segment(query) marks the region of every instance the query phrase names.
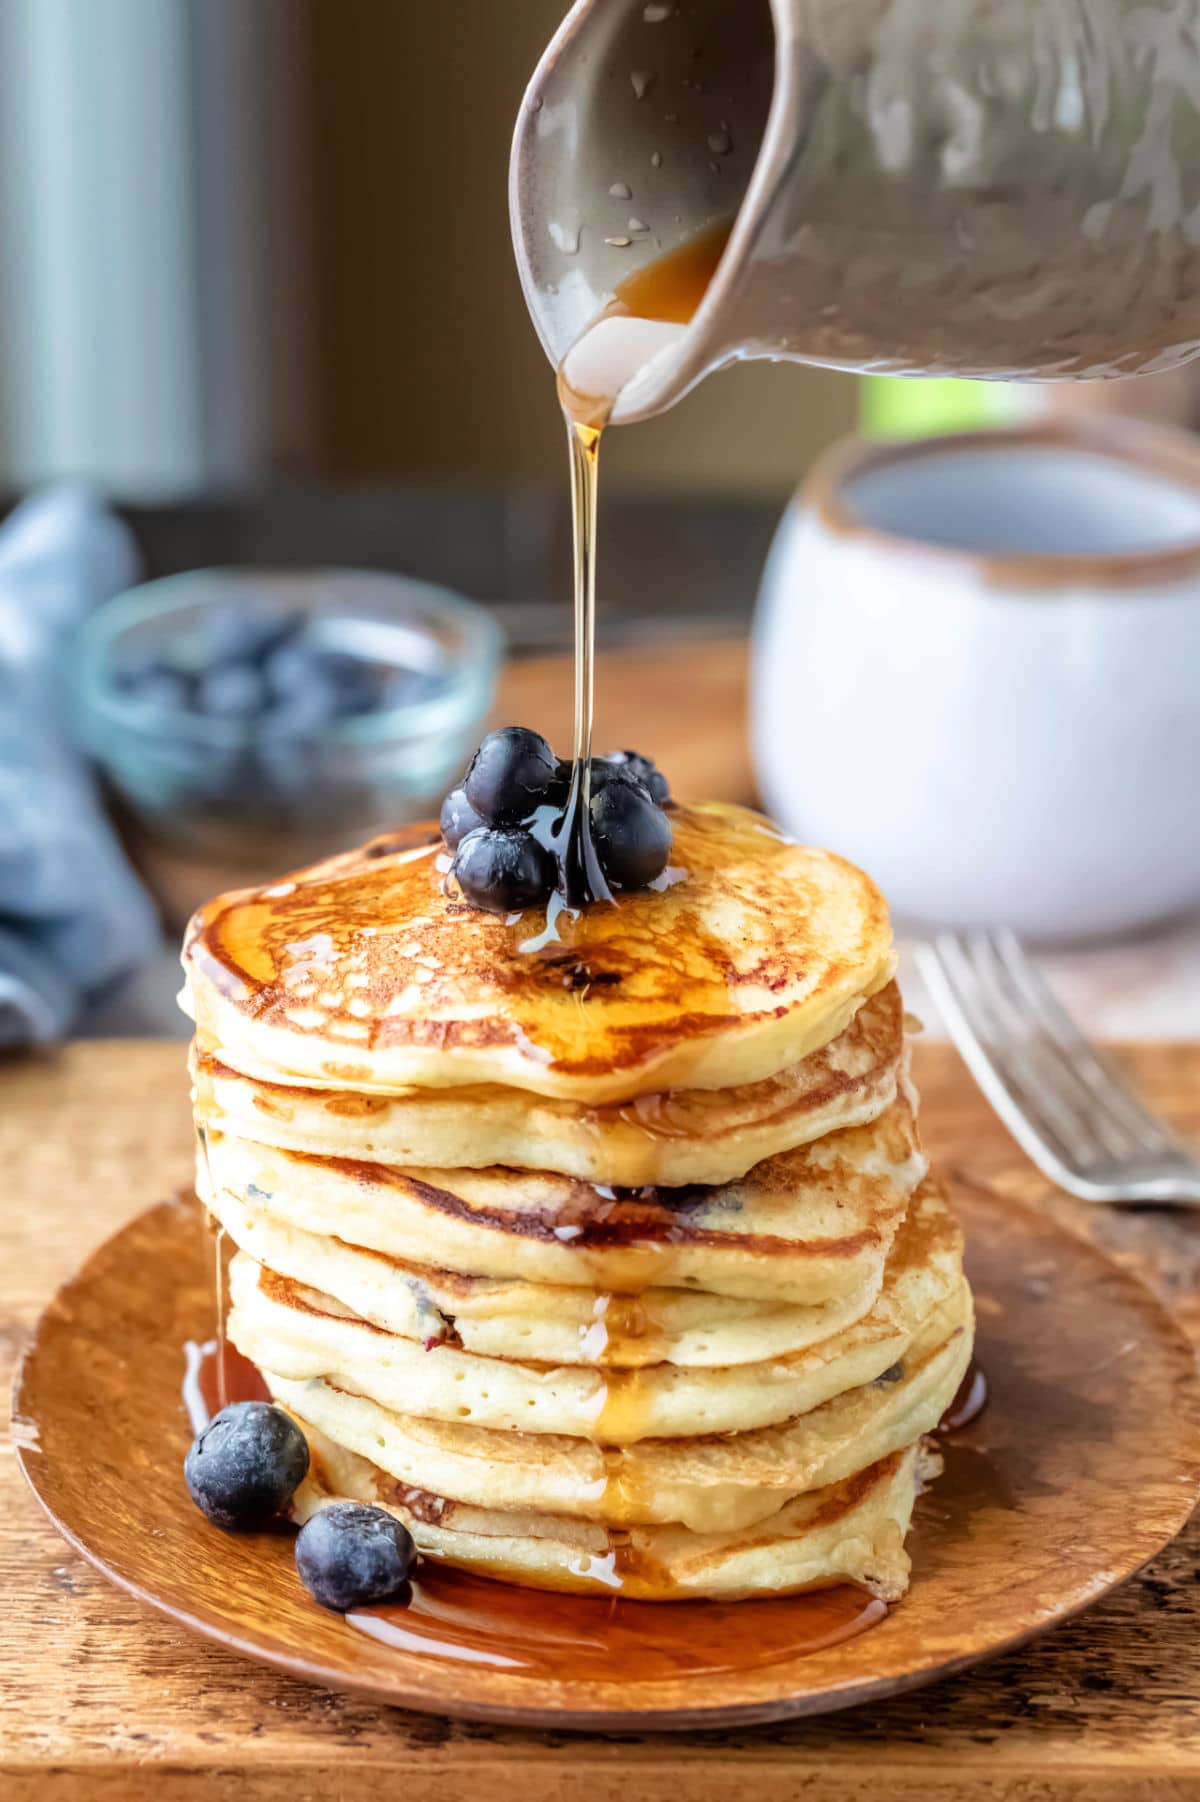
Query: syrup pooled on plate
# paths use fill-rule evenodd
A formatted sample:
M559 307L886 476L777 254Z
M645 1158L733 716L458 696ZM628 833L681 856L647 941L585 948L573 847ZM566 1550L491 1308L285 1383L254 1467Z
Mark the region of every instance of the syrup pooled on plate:
M616 1597L606 1602L529 1589L440 1567L424 1562L412 1584L412 1599L406 1606L382 1605L351 1612L347 1617L354 1627L405 1652L477 1664L560 1682L591 1679L642 1682L682 1675L699 1677L749 1670L820 1651L861 1633L885 1617L887 1605L848 1584L776 1601L639 1603Z
M726 1602L688 1599L642 1602L621 1594L628 1582L649 1578L660 1587L663 1575L632 1533L611 1525L605 1553L580 1554L577 1574L602 1583L611 1593L607 1598L579 1596L535 1588L422 1560L408 1589L395 1601L350 1610L345 1617L350 1627L400 1651L551 1680L597 1681L619 1671L624 1681L647 1682L678 1676L715 1676L762 1668L827 1649L864 1632L887 1617L887 1604L847 1582L781 1598ZM258 1369L225 1338L223 1319L213 1340L186 1345L183 1397L196 1433L221 1405L270 1397ZM652 1352L657 1328L650 1303L635 1293L600 1297L590 1355L597 1359L638 1346ZM637 1438L641 1370L605 1368L604 1402L595 1427L596 1440ZM957 1431L978 1413L986 1393L981 1371L973 1364L942 1423L943 1431ZM604 1452L610 1513L618 1516L632 1476L623 1453L615 1445ZM223 1235L213 1234L214 1255L221 1270ZM410 1503L437 1502L406 1491ZM225 1282L219 1274L216 1288L223 1305ZM970 1455L962 1443L949 1452Z
M957 1392L939 1423L938 1432L951 1433L961 1430L976 1420L986 1407L989 1399L989 1390L986 1374L973 1358Z
M581 1557L581 1568L613 1590L608 1600L571 1596L478 1576L423 1559L403 1599L349 1611L345 1618L351 1626L402 1651L560 1680L610 1678L616 1669L628 1681L647 1681L678 1675L712 1675L754 1669L822 1650L860 1634L886 1617L887 1605L848 1583L797 1596L747 1602L683 1601L665 1604L628 1601L619 1591L646 1561L627 1532L612 1528L607 1554ZM221 1321L217 1338L186 1344L182 1395L193 1433L200 1433L221 1406L271 1397L259 1370L226 1339ZM616 1412L636 1409L637 1371L609 1371L610 1393L600 1425L622 1426ZM608 1482L616 1496L626 1482L621 1452L607 1452ZM612 1297L614 1303L637 1304L637 1297Z

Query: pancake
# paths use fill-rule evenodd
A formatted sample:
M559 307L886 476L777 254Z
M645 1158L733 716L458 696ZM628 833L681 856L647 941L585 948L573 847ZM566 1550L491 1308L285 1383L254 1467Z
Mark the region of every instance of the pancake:
M877 1279L895 1229L926 1167L908 1094L868 1125L846 1130L758 1164L745 1177L726 1185L624 1191L533 1170L408 1169L284 1151L222 1133L207 1133L198 1158L197 1187L205 1202L219 1189L299 1229L416 1262L478 1275L630 1293L653 1287L687 1287L755 1299L819 1305Z
M223 1131L279 1147L407 1167L486 1167L493 1164L549 1170L583 1180L625 1186L728 1183L762 1160L846 1127L868 1122L894 1101L901 1076L904 1040L903 1008L895 982L866 1001L838 1037L799 1062L758 1083L718 1090L690 1089L594 1108L499 1086L411 1089L394 1096L262 1081L240 1074L209 1052L192 1050L195 1118Z
M294 1283L238 1252L231 1264L229 1338L260 1369L294 1381L321 1378L365 1396L389 1411L529 1436L549 1433L623 1447L648 1438L687 1438L770 1426L816 1408L843 1392L873 1382L905 1357L929 1320L957 1289L961 1280L962 1235L934 1185L926 1185L897 1236L879 1296L868 1314L842 1331L787 1357L731 1367L685 1369L666 1363L630 1370L606 1370L585 1366L551 1366L481 1357L444 1343L428 1349L367 1322L328 1297Z
M222 895L192 918L185 941L186 998L202 1047L245 1075L371 1092L497 1084L597 1105L680 1088L727 1088L764 1081L836 1038L866 998L890 981L895 962L886 905L865 874L829 853L795 845L760 816L741 808L711 804L672 808L673 866L654 888L560 918L557 937L547 943L540 916L508 920L469 908L444 881L445 862L436 828L417 829L323 862L271 887Z
M356 1392L322 1379L299 1382L265 1373L271 1392L286 1408L310 1421L333 1441L376 1463L399 1483L481 1507L545 1510L615 1526L681 1523L698 1532L737 1530L766 1519L795 1496L843 1479L931 1433L950 1406L970 1360L972 1340L970 1293L964 1282L930 1319L903 1360L886 1378L839 1395L808 1413L768 1429L684 1440L647 1440L610 1452L583 1440L491 1430L394 1413Z
M348 1499L385 1507L406 1524L422 1554L486 1575L546 1589L659 1601L716 1596L728 1600L777 1595L849 1581L888 1601L900 1598L907 1586L910 1564L904 1545L923 1453L916 1447L897 1452L849 1478L791 1500L765 1522L727 1533L699 1534L683 1526L637 1527L617 1532L595 1523L537 1510L509 1511L476 1508L399 1484L374 1463L333 1443L303 1416L296 1416L312 1454L309 1474L291 1502L293 1518L301 1524L329 1502Z
M417 1264L301 1230L221 1189L210 1198L209 1207L235 1244L259 1262L304 1287L321 1290L369 1322L428 1347L447 1342L483 1356L524 1359L546 1364L591 1364L627 1369L665 1361L687 1367L738 1364L784 1355L831 1335L866 1314L879 1292L881 1269L837 1299L805 1307L661 1287L636 1295L614 1295L591 1289L474 1276Z

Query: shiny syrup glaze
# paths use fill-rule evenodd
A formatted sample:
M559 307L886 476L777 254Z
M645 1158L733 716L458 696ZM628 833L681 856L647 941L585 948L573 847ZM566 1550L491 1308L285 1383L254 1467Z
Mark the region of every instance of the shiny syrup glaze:
M957 1392L938 1425L939 1433L954 1433L964 1429L977 1419L987 1406L989 1395L987 1379L981 1367L972 1359Z
M271 1399L269 1390L258 1368L229 1341L226 1330L227 1301L227 1234L209 1217L214 1256L215 1335L206 1342L187 1341L184 1347L185 1367L180 1395L196 1436L223 1407L240 1402Z
M503 919L471 909L445 889L441 839L436 825L424 824L376 858L374 842L297 880L218 898L194 917L185 951L200 976L198 1006L209 986L248 1017L321 1039L323 1078L348 1086L372 1078L361 1054L386 1046L514 1045L534 1062L592 1079L720 1031L743 1012L742 983L769 992L787 984L795 970L795 931L785 929L784 906L804 906L794 846L759 816L739 810L672 809L678 864L691 879L622 896L619 904L563 913L554 939L538 946L543 915L529 914ZM735 869L756 953L752 967L731 971L728 945L707 925L707 905L726 889L730 867ZM638 1125L658 1136L672 1136L671 1102L639 1103ZM397 991L420 983L429 1003L394 1012ZM873 914L864 927L873 947L879 935ZM581 1034L581 1004L586 1000L588 1032Z
M527 1589L424 1563L407 1606L388 1604L353 1612L347 1617L353 1626L403 1650L437 1658L480 1663L549 1680L646 1681L680 1675L704 1676L754 1669L823 1649L861 1633L886 1616L886 1605L848 1584L778 1601L639 1603L617 1597L589 1599Z
M606 1556L581 1559L580 1572L606 1584L609 1597L583 1597L527 1588L422 1561L416 1578L400 1600L349 1612L348 1624L402 1651L560 1680L610 1679L616 1670L625 1681L647 1681L679 1674L700 1676L755 1669L816 1652L862 1633L887 1617L886 1604L846 1583L778 1600L639 1602L621 1596L621 1587L639 1575L661 1582L661 1574L626 1532L612 1529ZM191 1409L199 1398L210 1414L219 1403L265 1398L267 1389L257 1369L220 1336L201 1347L189 1346L183 1397ZM946 1448L946 1468L935 1484L939 1507L930 1529L934 1538L959 1505L974 1500L987 1458L951 1438ZM956 1435L980 1412L987 1395L982 1373L973 1363L939 1429ZM621 1481L614 1452L612 1481Z

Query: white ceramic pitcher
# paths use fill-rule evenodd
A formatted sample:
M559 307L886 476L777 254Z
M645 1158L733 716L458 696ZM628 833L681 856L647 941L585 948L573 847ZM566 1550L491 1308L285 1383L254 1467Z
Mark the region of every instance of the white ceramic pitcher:
M526 297L545 348L556 364L626 275L716 221L734 220L724 257L691 326L619 398L612 418L631 421L665 409L711 369L740 357L785 357L856 369L1020 378L1072 378L1170 367L1200 349L1200 0L578 0L545 53L526 94L516 126L510 188L514 240Z

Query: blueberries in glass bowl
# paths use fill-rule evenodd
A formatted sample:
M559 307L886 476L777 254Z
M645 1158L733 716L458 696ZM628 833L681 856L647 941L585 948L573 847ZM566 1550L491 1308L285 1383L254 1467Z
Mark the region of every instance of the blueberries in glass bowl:
M310 734L337 721L421 700L437 690L436 672L397 668L330 643L327 630L301 610L282 603L229 601L210 606L201 616L196 633L151 651L135 645L119 647L112 664L113 683L128 700L173 705L206 718L243 723L270 740Z
M162 578L99 606L80 627L72 679L76 732L136 837L139 859L182 919L196 902L214 885L244 886L341 849L386 827L430 817L466 759L491 704L503 639L489 611L426 582L371 571L219 569Z

